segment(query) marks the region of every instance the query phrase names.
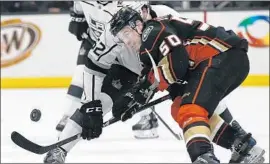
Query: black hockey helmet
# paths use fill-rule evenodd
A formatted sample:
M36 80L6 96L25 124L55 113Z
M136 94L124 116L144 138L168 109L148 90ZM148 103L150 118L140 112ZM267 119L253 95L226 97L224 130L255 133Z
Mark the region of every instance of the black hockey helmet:
M139 20L143 21L142 17L141 17L140 13L133 9L129 7L122 7L117 13L113 15L112 19L110 21L110 30L113 35L116 36L118 32L124 28L124 27L128 25L132 28L135 29L136 25L136 21Z

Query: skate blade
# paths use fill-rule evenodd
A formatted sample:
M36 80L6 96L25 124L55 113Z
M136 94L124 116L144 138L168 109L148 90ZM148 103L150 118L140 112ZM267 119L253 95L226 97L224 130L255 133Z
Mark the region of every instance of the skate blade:
M147 130L135 130L134 133L134 137L137 139L154 139L159 137L158 133L157 132L157 128L153 128L155 129Z
M265 159L263 156L265 154L265 150L264 150L260 148L256 147L257 148L252 149L250 153L251 155L254 151L254 155L252 155L248 157L245 159L244 160L242 163L263 163Z

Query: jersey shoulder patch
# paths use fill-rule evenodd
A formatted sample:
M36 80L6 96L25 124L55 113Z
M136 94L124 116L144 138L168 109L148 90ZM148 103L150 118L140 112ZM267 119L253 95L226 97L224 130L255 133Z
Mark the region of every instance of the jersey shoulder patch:
M165 27L162 22L154 20L151 20L146 22L146 25L143 31L142 36L142 41L141 52L143 52L146 48L148 51L152 51L154 47L158 44L159 41L162 36L161 34L164 32L165 28Z
M163 24L161 22L154 20L149 20L151 21L147 21L146 24L146 25L143 31L142 36L142 40L143 42L147 41L149 36L151 37L155 37L156 36L163 30Z
M142 40L144 43L147 39L151 31L152 31L154 27L155 26L151 25L149 26L143 31L142 36Z

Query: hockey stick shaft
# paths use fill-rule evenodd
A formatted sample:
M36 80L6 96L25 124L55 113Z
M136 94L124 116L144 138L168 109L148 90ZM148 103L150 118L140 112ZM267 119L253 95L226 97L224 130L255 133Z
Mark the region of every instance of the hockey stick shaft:
M152 110L153 112L163 124L171 133L171 135L172 133L174 137L179 140L182 140L182 137L179 133L179 135L174 132L170 127L162 118L153 108Z
M142 106L138 109L137 109L135 113L138 113L146 109L156 105L160 103L169 99L170 99L170 95L168 95L170 94L166 95L153 101L146 104ZM120 117L116 118L112 118L109 120L105 122L104 121L103 127L109 126L110 125L120 120Z
M155 82L157 84L155 84L157 87L160 82L160 79L159 74L157 68L157 66L154 61L151 55L147 49L144 50L147 52L147 53L151 61L154 72ZM152 110L154 113L159 119L167 128L179 141L180 139L181 141L182 137L176 134L160 116L153 108Z
M80 138L80 134L77 134L75 135L60 141L54 144L47 146L41 146L27 139L22 135L19 133L15 131L11 133L11 138L14 143L24 149L34 153L37 154L43 154L51 150L66 144ZM169 95L166 95L149 103L142 106L137 110L136 109L136 113L141 111L150 107L158 104L171 98L170 97ZM119 118L113 118L103 123L103 127L106 127L115 123L119 121L121 119Z

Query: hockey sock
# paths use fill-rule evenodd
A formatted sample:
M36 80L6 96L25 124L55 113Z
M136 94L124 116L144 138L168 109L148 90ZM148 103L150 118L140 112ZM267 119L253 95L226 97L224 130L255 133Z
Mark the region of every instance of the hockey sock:
M177 102L177 98L176 98L171 108L172 112L172 115L174 119L179 125L183 130L184 137L186 144L187 150L189 154L192 161L193 162L201 155L211 151L214 150L210 141L210 129L208 117L208 112L203 108L195 104L190 104L182 105L179 109L179 106Z
M60 132L59 140L62 140L74 135L75 135L82 132L82 130L81 126L80 126L72 120L70 119L68 119L68 121L65 127L61 133ZM80 139L80 138L78 139L73 141L66 144L62 146L61 147L68 152L73 148Z
M75 111L78 107L79 109L81 105L81 99L83 92L83 72L84 68L83 65L78 65L75 70L75 72L72 78L72 80L71 84L68 89L67 95L65 103L65 108L64 106L65 112L64 116L65 115L70 117Z
M211 130L211 137L210 137L213 142L222 147L228 149L230 149L232 145L235 140L237 131L234 129L218 115L216 114L215 114L210 118L209 122Z
M233 122L233 117L228 108L226 108L223 112L218 115L226 122L226 123L231 124L232 120Z

